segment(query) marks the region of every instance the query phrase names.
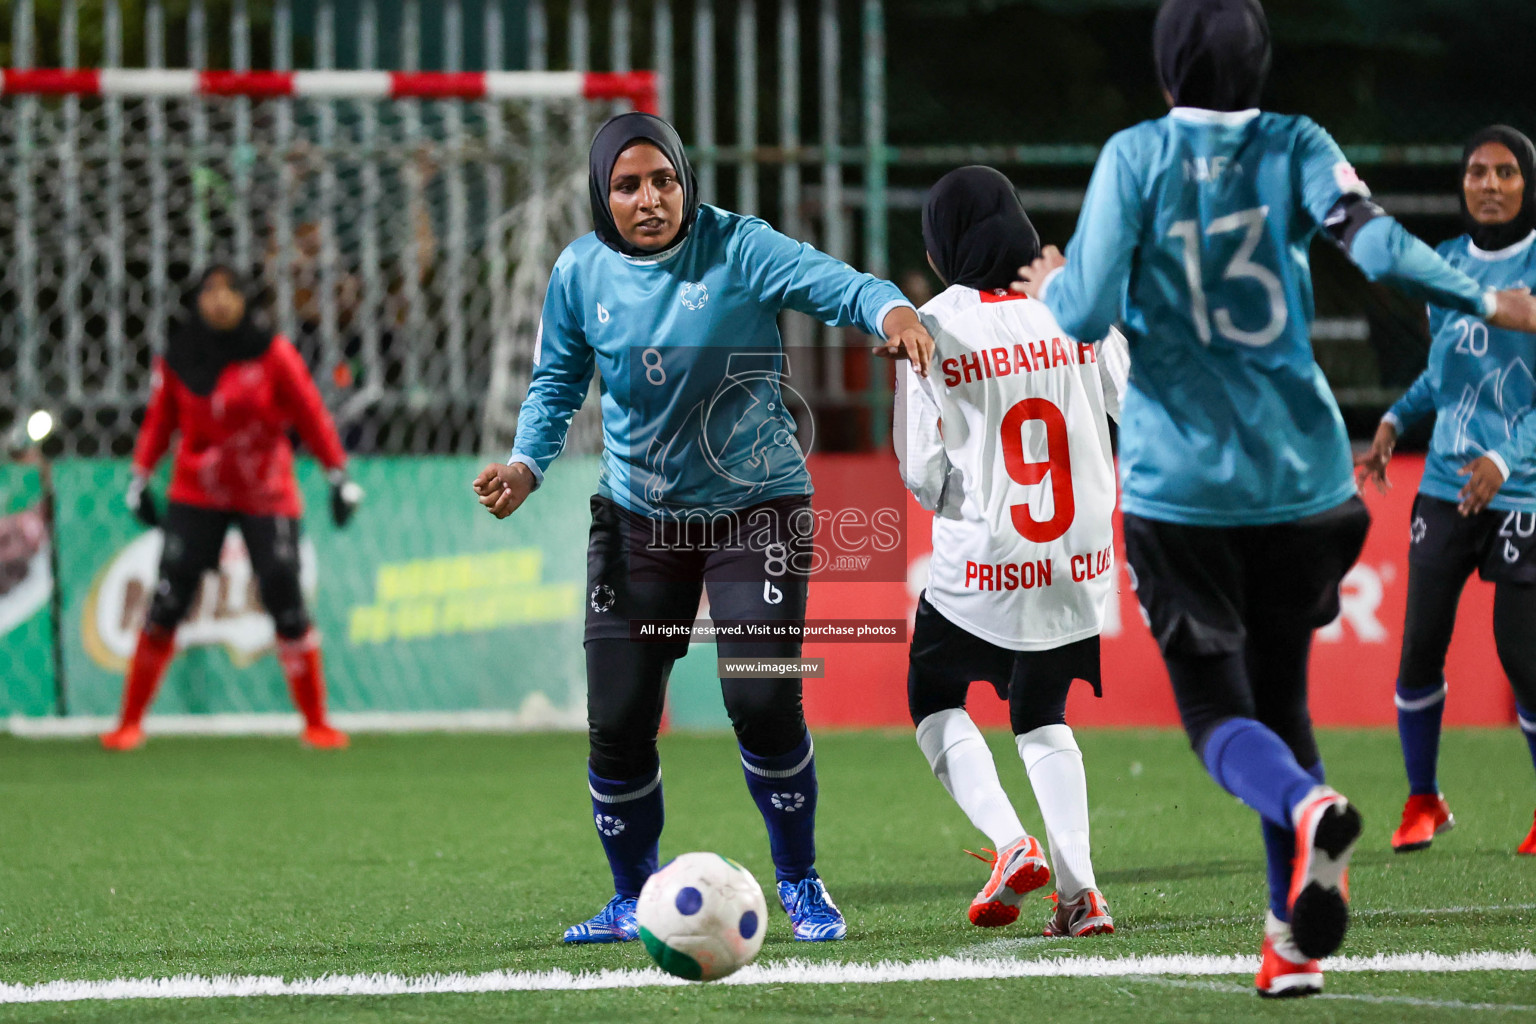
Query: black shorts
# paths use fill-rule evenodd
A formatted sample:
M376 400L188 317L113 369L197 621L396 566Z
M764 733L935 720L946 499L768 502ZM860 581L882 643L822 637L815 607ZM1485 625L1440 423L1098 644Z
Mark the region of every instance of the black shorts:
M1410 521L1409 558L1411 565L1456 573L1463 580L1475 567L1484 581L1536 586L1536 513L1489 509L1472 516L1461 516L1456 503L1422 494L1416 496Z
M263 606L272 617L278 637L295 640L309 630L310 622L301 591L299 546L300 522L297 518L251 515L170 501L162 525L164 539L159 570L159 578L147 617L149 622L165 630L174 630L186 616L206 572L217 570L227 529L233 524L241 529Z
M1293 522L1257 526L1211 527L1176 524L1124 514L1123 527L1128 563L1135 591L1162 653L1200 656L1235 653L1244 649L1248 623L1256 621L1315 629L1332 622L1339 613L1338 586L1361 552L1370 522L1369 512L1357 496L1334 508Z
M646 622L690 623L696 618L702 593L707 585L712 622L804 622L815 523L808 496L778 498L734 512L662 520L640 515L603 496L591 498L592 525L589 538L585 640L607 639L646 640L636 632ZM661 643L675 658L687 654L688 636ZM795 657L798 643L792 649L774 653Z
M994 645L945 618L923 595L919 599L909 657L908 694L914 725L938 710L963 706L971 682L988 682L1001 699L1013 706L1037 696L1046 704L1064 703L1066 692L1074 678L1090 683L1096 696L1102 696L1099 635L1045 650L1018 651Z

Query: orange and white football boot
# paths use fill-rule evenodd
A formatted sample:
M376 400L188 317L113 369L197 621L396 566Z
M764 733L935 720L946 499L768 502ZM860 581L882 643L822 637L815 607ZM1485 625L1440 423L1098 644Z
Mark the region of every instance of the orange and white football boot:
M992 870L987 883L970 904L968 915L970 922L979 927L1001 927L1015 922L1020 914L1020 903L1026 894L1045 885L1050 880L1050 871L1040 843L1032 836L1026 834L1000 851L983 850L991 857L966 851L991 866Z
M1288 903L1291 935L1299 952L1311 959L1329 956L1341 945L1349 924L1347 866L1363 827L1360 812L1342 795L1328 786L1315 786L1292 813L1297 837Z
M1081 937L1114 933L1115 927L1107 903L1100 891L1089 888L1083 890L1070 900L1063 900L1058 893L1049 897L1055 904L1055 912L1048 920L1042 934L1047 937Z
M1266 998L1281 998L1305 996L1321 992L1323 987L1323 973L1317 960L1308 958L1296 947L1289 924L1278 920L1272 912L1267 912L1260 971L1255 978L1255 985L1259 995Z

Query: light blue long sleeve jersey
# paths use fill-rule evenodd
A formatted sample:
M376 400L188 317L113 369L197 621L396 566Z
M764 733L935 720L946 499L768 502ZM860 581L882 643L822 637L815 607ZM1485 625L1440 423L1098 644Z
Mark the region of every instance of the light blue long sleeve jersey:
M893 284L861 272L752 218L703 204L686 240L655 259L632 259L608 248L592 233L575 240L556 260L546 294L529 392L520 412L512 459L530 466L538 480L563 447L570 421L586 395L594 368L600 373L604 447L599 492L627 508L648 516L738 509L788 494L810 495L811 483L783 394L796 383L796 368L789 364L776 321L782 309L798 310L835 326L852 325L877 336L886 315L897 306L911 305Z
M1230 113L1176 107L1168 116L1116 133L1100 153L1063 268L1048 279L1044 299L1065 331L1076 337L1102 337L1117 320L1128 340L1132 368L1120 418L1122 507L1129 513L1155 520L1206 526L1260 525L1294 520L1339 505L1354 493L1350 448L1339 408L1312 353L1309 335L1314 306L1307 250L1311 240L1344 196L1369 194L1330 135L1309 119L1250 110ZM1355 231L1348 253L1368 276L1471 316L1491 313L1491 293L1443 261L1388 216L1378 216Z
M1488 504L1497 511L1536 511L1536 369L1536 335L1490 327L1479 319L1431 307L1429 317L1432 341L1427 368L1386 415L1400 431L1432 412L1438 414L1419 492L1454 503L1467 478L1458 476L1458 469L1480 456L1488 455L1506 475L1506 481ZM1536 235L1535 231L1519 243L1491 253L1477 248L1466 235L1450 240L1437 249L1443 258L1486 286L1500 289L1536 286Z

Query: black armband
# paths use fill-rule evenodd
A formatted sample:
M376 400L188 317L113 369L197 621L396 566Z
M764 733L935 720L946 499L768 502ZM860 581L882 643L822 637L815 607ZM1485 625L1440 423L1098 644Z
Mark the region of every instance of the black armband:
M1367 196L1352 192L1341 197L1329 211L1324 220L1323 227L1333 240L1348 252L1356 233L1370 221L1386 215L1384 210Z

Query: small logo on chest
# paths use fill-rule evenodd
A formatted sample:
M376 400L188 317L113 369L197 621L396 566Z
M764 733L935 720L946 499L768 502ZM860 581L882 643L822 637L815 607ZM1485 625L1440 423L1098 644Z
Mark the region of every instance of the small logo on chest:
M709 295L706 285L700 282L690 282L683 285L680 294L680 301L686 308L696 311L703 308L708 303Z

